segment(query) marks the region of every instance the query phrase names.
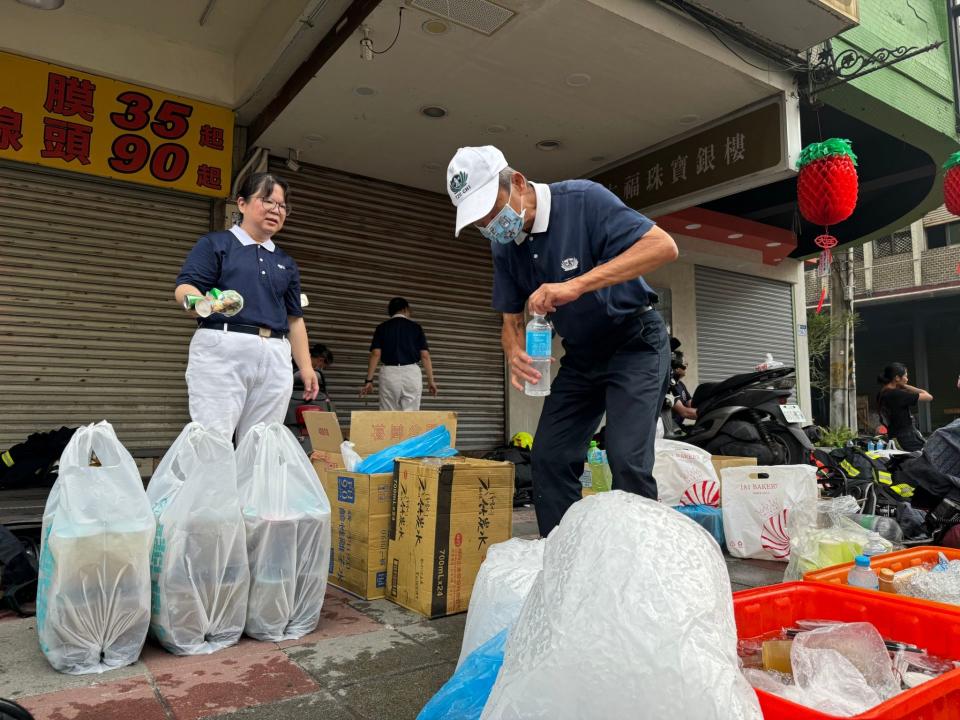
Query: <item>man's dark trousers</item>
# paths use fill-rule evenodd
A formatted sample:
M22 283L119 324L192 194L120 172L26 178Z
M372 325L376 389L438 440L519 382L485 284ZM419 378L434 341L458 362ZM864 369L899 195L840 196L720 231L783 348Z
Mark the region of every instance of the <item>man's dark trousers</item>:
M629 318L617 325L597 322L607 328L594 342L581 344L565 343L565 354L544 406L535 438L532 458L534 501L540 534L544 537L558 524L569 507L581 498L581 476L590 440L606 411L606 450L613 477L612 487L653 499L657 499L657 486L652 474L656 427L669 379L669 347L664 322L654 309Z

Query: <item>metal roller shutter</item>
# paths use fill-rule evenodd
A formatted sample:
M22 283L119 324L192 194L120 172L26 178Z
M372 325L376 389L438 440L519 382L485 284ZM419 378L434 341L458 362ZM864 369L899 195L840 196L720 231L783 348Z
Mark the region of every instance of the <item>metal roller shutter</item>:
M696 266L696 299L699 383L721 381L733 375L752 371L768 352L776 359L789 365L796 363L792 286L786 283L735 273Z
M188 419L184 374L192 325L172 300L173 283L183 259L197 238L210 229L211 205L209 200L11 163L0 163L0 212L5 226L0 246L0 264L4 276L0 298L0 448L21 441L29 432L108 419L129 450L160 456Z
M324 342L336 356L332 369L326 372L328 387L343 425L348 423L351 410L377 408L377 397L357 398L366 371L369 343L376 325L386 319L386 305L393 295L409 299L416 320L424 326L441 391L438 399L425 396L421 409L444 409L458 412L458 447L465 449L493 447L502 443L504 431L504 385L499 316L491 309L492 263L488 244L471 230L453 239L454 212L448 197L304 164L298 173L291 173L274 158L270 169L291 182L293 212L277 241L293 256L301 270L303 290L311 301L305 312L310 342Z

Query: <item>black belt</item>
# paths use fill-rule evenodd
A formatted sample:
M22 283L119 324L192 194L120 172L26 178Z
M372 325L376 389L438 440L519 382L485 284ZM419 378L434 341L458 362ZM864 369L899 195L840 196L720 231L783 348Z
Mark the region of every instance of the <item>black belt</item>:
M256 326L239 324L234 324L204 320L199 320L197 326L201 328L255 335L265 338L272 339L287 339L287 333L282 333L266 328Z

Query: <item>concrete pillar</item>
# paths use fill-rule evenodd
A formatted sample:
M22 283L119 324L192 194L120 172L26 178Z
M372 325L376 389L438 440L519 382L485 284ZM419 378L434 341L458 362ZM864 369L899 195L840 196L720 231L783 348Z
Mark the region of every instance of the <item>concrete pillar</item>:
M921 258L926 245L925 234L922 219L911 224L910 228L912 244L912 255L914 286L918 287L922 285L922 267Z

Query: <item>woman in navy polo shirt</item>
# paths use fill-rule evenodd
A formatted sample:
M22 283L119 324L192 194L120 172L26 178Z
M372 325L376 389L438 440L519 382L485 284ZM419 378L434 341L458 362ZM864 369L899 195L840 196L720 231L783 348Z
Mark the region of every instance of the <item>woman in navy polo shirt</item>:
M175 299L182 304L186 295L203 295L212 288L236 290L245 299L241 312L229 317L217 313L197 320L198 328L191 340L186 374L191 419L232 438L235 432L238 442L255 423L283 422L292 389L291 352L304 382L304 399L310 401L318 395L318 379L310 361L308 339L301 306L299 269L293 259L276 245L271 238L280 231L290 210L288 184L267 172L248 175L238 193L237 203L242 216L241 223L226 231L212 232L200 238L188 256L176 281Z

